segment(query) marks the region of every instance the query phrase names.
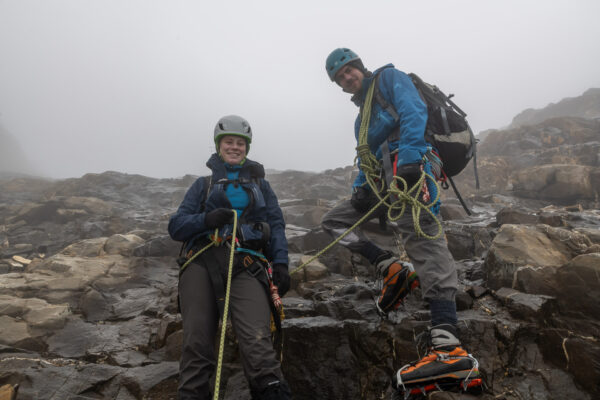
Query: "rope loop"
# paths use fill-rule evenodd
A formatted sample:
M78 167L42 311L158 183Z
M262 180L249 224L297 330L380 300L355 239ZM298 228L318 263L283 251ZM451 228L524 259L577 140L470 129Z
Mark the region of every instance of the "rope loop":
M410 189L404 177L394 175L386 193L384 174L382 164L371 151L367 141L372 105L373 96L376 80L374 79L367 92L364 105L361 109L361 124L359 130L358 146L356 148L359 168L364 173L367 183L379 201L364 216L332 242L303 264L291 271L291 274L298 272L339 242L353 230L369 218L374 211L384 204L387 209L387 216L390 221L398 221L406 211L407 207L411 208L414 229L417 236L432 240L438 239L443 233L442 223L432 210L440 198L440 188L435 178L423 170L420 178ZM436 197L426 205L419 199L423 188L427 186L427 180L432 181L436 188ZM429 235L421 228L420 219L423 212L431 217L437 226L437 234Z

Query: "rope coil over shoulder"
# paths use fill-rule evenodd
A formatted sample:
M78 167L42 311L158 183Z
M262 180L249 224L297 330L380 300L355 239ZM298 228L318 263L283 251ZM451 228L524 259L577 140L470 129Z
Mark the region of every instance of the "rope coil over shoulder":
M423 170L420 178L410 189L405 179L394 174L392 180L388 185L388 189L386 195L381 194L385 191L385 181L382 177L382 164L371 151L367 141L372 105L373 95L375 90L376 80L373 80L367 92L364 105L361 110L362 116L357 149L357 156L360 160L360 169L365 175L366 181L379 201L367 213L345 232L303 264L291 271L291 274L298 272L323 254L340 241L353 230L369 218L372 213L383 204L388 208L387 215L388 219L393 222L398 220L404 215L407 205L411 206L414 229L417 235L430 240L438 239L444 232L440 221L435 215L431 209L437 202L440 196L440 189L434 177ZM427 179L434 183L437 189L435 198L428 204L422 203L419 199L421 188L426 185ZM429 235L422 230L420 223L420 215L424 210L437 225L437 234Z

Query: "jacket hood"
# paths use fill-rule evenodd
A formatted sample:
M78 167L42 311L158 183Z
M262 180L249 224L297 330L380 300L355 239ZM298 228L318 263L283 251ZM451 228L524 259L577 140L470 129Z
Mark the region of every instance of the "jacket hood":
M372 73L365 77L362 82L361 91L358 93L352 96L351 100L355 105L360 107L364 102L369 86L370 87L371 83L376 77L377 75L385 69L394 68L393 64L389 63L377 69Z
M216 180L224 178L227 178L227 165L217 153L213 153L205 165L212 170L213 176ZM246 158L240 166L240 177L247 174L249 177L264 178L265 174L263 165L255 161Z

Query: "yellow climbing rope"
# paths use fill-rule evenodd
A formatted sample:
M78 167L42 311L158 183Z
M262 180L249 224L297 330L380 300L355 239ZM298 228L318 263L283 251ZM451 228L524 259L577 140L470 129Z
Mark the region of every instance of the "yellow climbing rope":
M201 254L217 243L215 239L203 248L196 252L193 256L188 259L180 269L180 275L184 271L191 262ZM217 237L218 231L216 231L215 234L215 238Z
M218 400L219 398L220 381L225 340L228 310L232 276L236 240L237 224L237 212L233 209L233 228L231 240L230 253L227 278L225 298L224 309L222 321L222 327L219 348L215 381L215 387L213 400ZM215 235L215 241L217 238L216 233Z
M402 217L408 204L412 209L413 225L417 235L432 240L439 238L443 232L441 223L431 209L439 200L440 189L435 179L423 170L420 178L413 186L409 188L405 179L395 174L389 184L388 193L392 201L385 203L388 208L388 220L397 221ZM376 83L374 79L368 90L362 111L362 115L357 151L360 162L360 166L371 189L381 202L382 198L381 194L384 188L384 181L381 176L382 166L370 149L367 141L372 105L373 94ZM430 179L436 186L436 197L426 205L418 199L426 179ZM420 226L420 215L423 210L427 212L435 222L438 228L436 235L427 235ZM376 178L381 183L378 187ZM399 186L398 182L402 184L402 190Z
M367 92L364 105L361 112L362 116L361 125L359 129L359 137L357 149L357 156L360 160L360 169L364 174L367 182L379 201L364 216L332 242L303 264L291 271L291 274L298 272L319 257L336 244L367 219L377 209L384 204L388 209L387 216L390 221L397 221L403 216L407 206L411 205L414 229L417 235L432 240L439 238L443 231L441 223L431 209L439 200L440 188L433 176L423 171L421 177L413 186L409 188L405 179L395 174L386 194L382 195L385 189L385 182L382 175L382 164L371 151L367 142L373 95L376 83L374 79ZM428 178L436 185L436 197L429 204L425 204L419 200L421 189ZM427 235L420 226L420 217L423 210L429 214L437 226L437 233L433 235ZM399 181L402 187L398 185Z

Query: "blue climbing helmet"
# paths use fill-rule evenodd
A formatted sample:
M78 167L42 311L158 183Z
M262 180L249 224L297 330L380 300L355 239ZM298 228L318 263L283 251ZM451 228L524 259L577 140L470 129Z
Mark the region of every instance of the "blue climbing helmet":
M252 141L252 130L248 121L241 117L236 115L229 115L221 118L217 123L214 130L214 141L218 151L220 139L224 136L229 135L239 136L243 138L247 141L246 153L248 153L251 141Z
M326 70L331 80L331 81L335 81L335 76L338 71L345 65L355 60L359 62L362 68L362 62L360 58L356 53L351 50L347 48L337 48L330 53L326 60Z

